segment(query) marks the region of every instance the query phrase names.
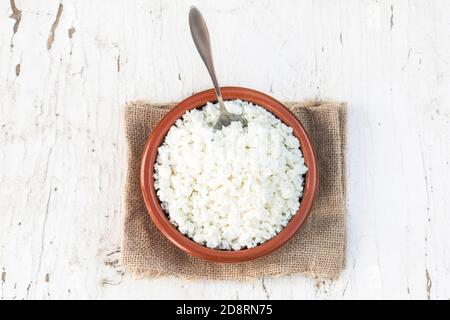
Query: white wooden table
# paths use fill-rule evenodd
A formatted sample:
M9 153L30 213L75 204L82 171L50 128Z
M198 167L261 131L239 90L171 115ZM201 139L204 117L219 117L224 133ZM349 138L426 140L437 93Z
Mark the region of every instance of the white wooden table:
M133 1L17 0L0 0L0 295L1 299L62 298L256 298L334 299L339 298L450 298L450 2L445 0L249 1ZM344 100L349 103L348 144L348 210L347 267L338 281L319 281L298 275L245 282L185 281L174 279L134 279L119 266L121 217L121 191L124 167L121 108L129 100L176 101L211 86L208 75L194 47L188 29L187 14L190 4L196 4L206 17L214 45L216 68L222 85L246 86L268 93L281 100L318 99Z

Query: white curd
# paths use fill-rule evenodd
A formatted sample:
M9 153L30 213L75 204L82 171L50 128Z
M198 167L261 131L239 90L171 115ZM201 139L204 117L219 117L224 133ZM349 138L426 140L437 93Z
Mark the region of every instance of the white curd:
M303 191L303 179L307 170L300 148L299 140L293 135L292 130L264 108L239 100L225 101L227 109L231 112L241 114L248 120L248 127L243 128L240 122L232 122L229 126L217 131L212 128L219 115L218 105L209 103L203 108L189 111L172 126L159 149L154 169L155 188L162 207L168 215L171 222L184 234L198 243L211 248L229 250L237 250L254 247L272 238L286 226L299 207Z

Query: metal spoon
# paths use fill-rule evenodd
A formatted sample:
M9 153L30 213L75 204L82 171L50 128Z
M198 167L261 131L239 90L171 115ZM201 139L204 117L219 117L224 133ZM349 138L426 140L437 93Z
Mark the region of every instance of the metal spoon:
M214 127L217 131L223 128L221 127L228 126L233 121L240 121L245 128L247 125L247 121L240 115L231 113L226 110L220 89L215 73L212 56L209 34L206 24L199 10L194 6L190 8L189 17L189 24L193 40L200 55L211 77L220 108L220 113L219 118Z

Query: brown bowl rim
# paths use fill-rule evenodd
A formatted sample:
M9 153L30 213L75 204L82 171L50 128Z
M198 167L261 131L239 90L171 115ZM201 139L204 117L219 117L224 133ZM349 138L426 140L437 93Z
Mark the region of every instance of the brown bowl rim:
M289 222L276 236L262 244L253 248L236 251L231 251L212 249L198 244L180 232L169 220L166 214L161 207L154 186L153 172L158 149L171 126L188 110L204 106L208 102L218 102L213 89L206 90L195 94L181 101L166 114L157 124L149 136L145 145L141 163L140 177L142 194L149 214L152 220L165 237L182 250L195 257L214 262L229 263L243 262L259 258L274 251L289 241L304 224L312 208L318 187L318 166L314 149L311 141L306 131L300 122L287 107L272 97L252 89L240 87L222 87L221 89L224 100L241 99L262 106L292 128L294 135L300 140L300 147L308 169L304 183L304 190L299 209Z

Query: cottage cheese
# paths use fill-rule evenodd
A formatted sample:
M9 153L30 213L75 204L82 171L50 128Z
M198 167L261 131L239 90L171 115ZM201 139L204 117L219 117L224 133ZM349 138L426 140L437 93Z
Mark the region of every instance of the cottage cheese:
M286 226L299 207L303 189L303 178L307 170L300 148L299 140L293 135L293 130L263 108L241 100L225 101L227 109L233 113L242 114L248 122L248 127L243 128L241 122L233 122L221 130L215 131L212 127L219 117L219 105L209 103L203 108L189 111L171 127L159 149L154 169L155 187L163 209L168 215L171 222L184 234L198 243L211 248L227 250L237 250L254 247L272 238Z

